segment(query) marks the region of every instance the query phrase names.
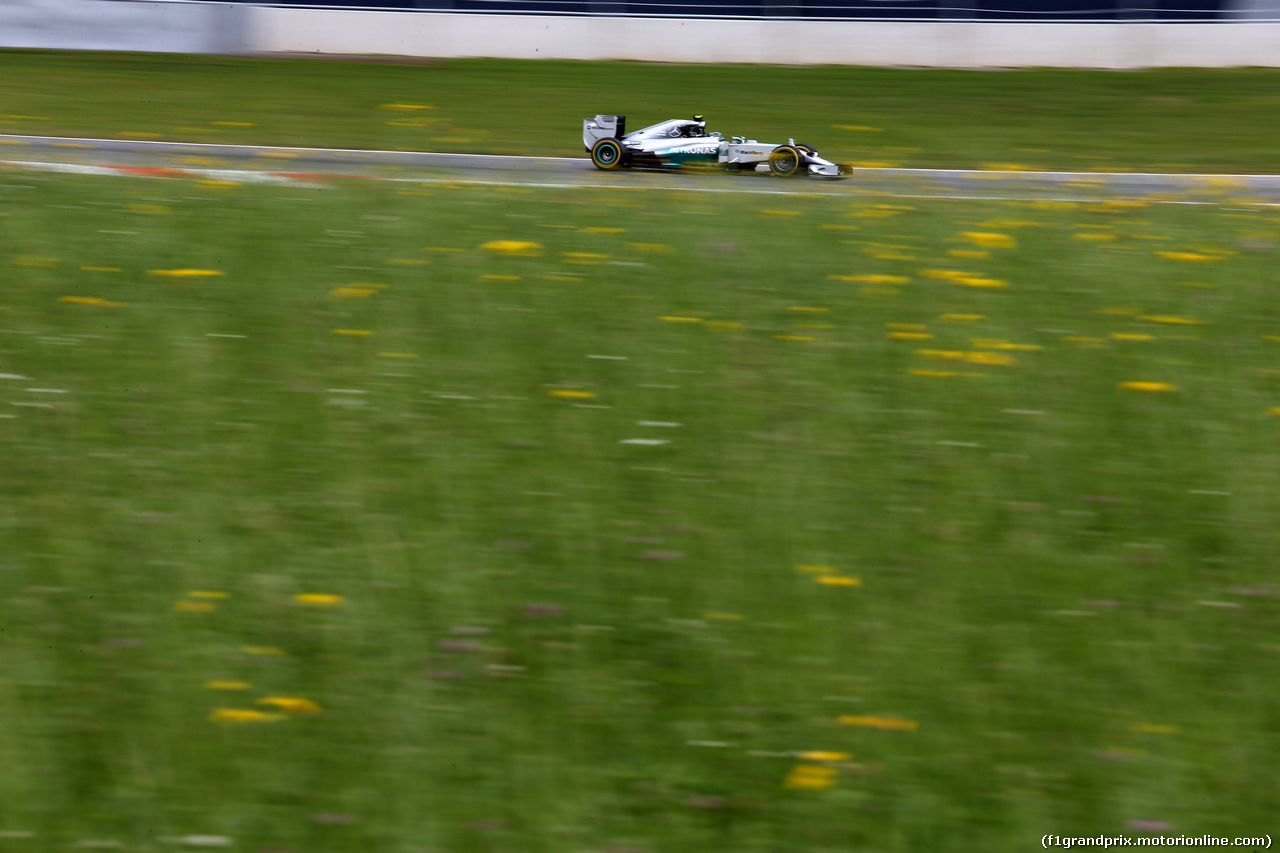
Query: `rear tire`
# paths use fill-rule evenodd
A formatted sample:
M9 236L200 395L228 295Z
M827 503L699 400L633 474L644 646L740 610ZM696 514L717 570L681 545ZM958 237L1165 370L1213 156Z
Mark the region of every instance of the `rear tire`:
M797 146L787 145L780 145L770 153L769 164L771 171L779 177L793 177L800 172L803 161L803 155Z
M625 166L623 151L619 141L611 136L598 140L591 149L591 158L594 165L599 169L607 171L619 170Z

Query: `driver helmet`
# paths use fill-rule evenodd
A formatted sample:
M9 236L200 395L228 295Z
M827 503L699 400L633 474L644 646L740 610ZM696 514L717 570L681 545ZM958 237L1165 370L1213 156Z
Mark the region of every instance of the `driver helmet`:
M699 114L692 115L692 119L696 124L696 131L694 127L690 127L691 135L706 135L706 122L703 115Z

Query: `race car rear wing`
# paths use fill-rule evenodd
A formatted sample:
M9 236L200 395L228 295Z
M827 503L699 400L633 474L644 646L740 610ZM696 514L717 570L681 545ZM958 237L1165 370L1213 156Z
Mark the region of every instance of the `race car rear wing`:
M583 141L585 149L589 151L599 139L610 137L621 139L625 134L626 116L600 114L591 119L584 119L583 126Z

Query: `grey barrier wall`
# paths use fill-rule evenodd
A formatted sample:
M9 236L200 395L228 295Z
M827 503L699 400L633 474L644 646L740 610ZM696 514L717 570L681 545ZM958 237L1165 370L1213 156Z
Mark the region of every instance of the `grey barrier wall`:
M136 2L132 0L0 0L0 47L22 48L107 50L200 53L238 53L250 50L249 19L252 9L242 4L209 2Z
M1225 20L1210 22L1105 21L1038 23L967 20L823 20L788 18L696 18L602 15L536 15L322 8L181 0L0 0L0 47L91 49L202 53L294 53L453 57L545 58L591 60L620 59L663 62L863 65L973 68L1026 66L1103 68L1280 66L1280 22ZM1231 0L1238 15L1241 2L1254 3L1266 18L1271 0Z

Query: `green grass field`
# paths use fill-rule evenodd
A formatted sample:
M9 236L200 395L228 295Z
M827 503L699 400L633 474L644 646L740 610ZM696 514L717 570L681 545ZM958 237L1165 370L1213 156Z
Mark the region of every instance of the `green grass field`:
M1060 70L977 71L812 67L720 66L492 60L449 60L404 65L302 58L264 59L0 50L0 133L387 149L581 156L581 120L600 112L627 113L634 127L694 113L707 114L710 129L779 143L792 136L841 161L914 167L971 168L1008 164L1038 169L1276 173L1280 72L1256 69L1119 72Z
M1045 835L1271 833L1277 799L1280 651L1273 562L1280 538L1280 309L1275 301L1278 214L1259 208L733 196L645 191L387 185L318 189L56 176L0 172L0 331L4 640L0 679L0 838L6 851L64 850L92 843L148 852L221 844L240 851L603 853L1032 850Z

